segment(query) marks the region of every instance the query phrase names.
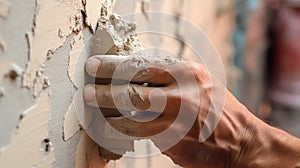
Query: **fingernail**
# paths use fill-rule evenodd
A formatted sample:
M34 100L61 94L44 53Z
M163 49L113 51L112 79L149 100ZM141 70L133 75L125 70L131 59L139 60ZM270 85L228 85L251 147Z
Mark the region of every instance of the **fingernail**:
M100 62L97 58L93 58L93 57L89 59L88 60L86 66L87 67L87 71L90 73L94 75L94 73L95 75L97 71L100 64Z
M87 85L86 87L85 85L84 92L84 99L87 101L93 101L95 98L96 93L95 88L95 87L91 85Z

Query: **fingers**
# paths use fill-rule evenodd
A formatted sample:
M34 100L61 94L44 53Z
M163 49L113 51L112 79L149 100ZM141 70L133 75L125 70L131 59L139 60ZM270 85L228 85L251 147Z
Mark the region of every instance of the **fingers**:
M119 79L135 82L151 83L160 84L169 84L173 79L171 75L167 72L169 66L178 62L178 61L173 58L157 59L157 58L130 56L111 56L106 55L102 56L94 56L89 59L86 64L86 69L89 75L93 76L97 78L112 79L110 78Z
M118 139L127 140L138 139L141 137L147 137L155 135L161 132L167 128L166 124L159 118L148 122L138 122L131 118L118 117L114 117L112 118L106 118L107 122L103 123L101 127L103 137L111 139Z
M87 85L84 89L84 98L87 104L91 106L101 108L116 109L126 111L146 111L162 112L166 103L168 94L168 88L160 88L146 87L138 85L132 84L127 85ZM151 102L155 103L151 106Z

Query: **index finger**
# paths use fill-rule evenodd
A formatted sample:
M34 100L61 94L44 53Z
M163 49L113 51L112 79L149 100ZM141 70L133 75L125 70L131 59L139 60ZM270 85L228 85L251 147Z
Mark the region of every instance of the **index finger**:
M124 80L141 83L169 84L173 81L173 77L168 73L168 70L172 64L175 64L180 61L174 58L168 57L161 59L161 58L134 56L127 56L105 55L98 55L92 57L87 61L86 65L86 69L89 75L97 78L112 79L112 78Z

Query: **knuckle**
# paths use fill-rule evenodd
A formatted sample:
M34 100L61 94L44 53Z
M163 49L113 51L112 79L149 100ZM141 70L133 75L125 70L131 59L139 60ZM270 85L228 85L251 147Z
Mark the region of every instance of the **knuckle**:
M201 73L206 72L206 69L204 65L203 64L199 64L191 61L187 61L186 63L188 67L193 71L191 72L197 73Z
M187 62L188 67L189 67L194 75L195 79L201 84L203 84L209 82L210 82L210 76L208 71L207 70L207 69L203 64L199 64L194 62Z

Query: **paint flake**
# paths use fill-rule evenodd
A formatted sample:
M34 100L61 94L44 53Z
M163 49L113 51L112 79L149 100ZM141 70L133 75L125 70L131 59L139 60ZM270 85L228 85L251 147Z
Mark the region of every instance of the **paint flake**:
M68 72L68 77L71 83L73 84L74 88L78 89L79 85L78 82L76 85L75 76L76 76L75 71L76 73L75 69L78 63L81 52L84 46L84 42L82 36L83 36L81 32L78 36L74 37L73 42L72 44L71 42L71 47L72 49L69 55Z

